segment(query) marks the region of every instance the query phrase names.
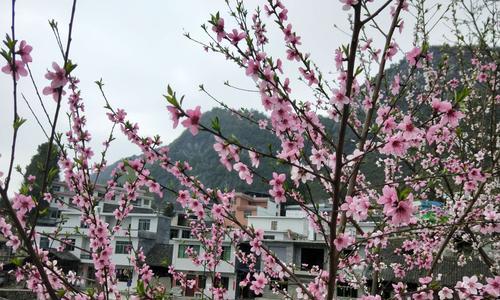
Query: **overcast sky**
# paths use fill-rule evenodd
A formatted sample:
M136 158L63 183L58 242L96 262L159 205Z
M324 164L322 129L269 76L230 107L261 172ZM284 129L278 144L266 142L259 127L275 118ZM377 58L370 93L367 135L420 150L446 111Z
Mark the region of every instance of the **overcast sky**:
M98 153L111 125L105 116L104 103L93 81L103 78L106 92L113 106L123 108L129 113L130 119L139 122L142 134L160 134L165 142L173 141L180 133L182 129L173 130L162 94L166 94L166 87L169 83L178 93L186 95L186 107L201 105L203 111L209 110L215 104L198 90L198 85L204 83L205 87L220 99L234 107L259 108L258 94L236 91L223 85L226 80L239 87L252 88L254 83L242 71L219 55L207 52L183 36L183 32L189 32L194 37L207 40L199 26L208 20L211 13L219 12L225 17L227 27L231 28L225 4L223 0L141 1L109 0L86 0L78 1L70 57L78 66L74 73L81 81L82 95L87 107L88 127L93 136L94 152ZM345 32L349 32L348 12L343 11L340 2L336 0L310 1L283 1L289 10L289 18L298 34L302 36L302 48L311 53L313 59L326 74L334 70L333 57L334 49L350 40L349 35L334 27L334 23ZM31 67L39 87L43 88L48 82L43 76L53 60L61 64L62 59L48 23L51 18L57 20L65 42L72 1L38 0L18 0L16 12L16 39L25 40L33 46ZM0 171L6 171L10 154L12 114L12 83L10 77L0 72ZM20 129L15 163L24 168L40 143L46 139L20 97L20 115L30 120ZM107 158L111 162L125 156L138 153L138 148L128 143L120 133ZM0 4L0 37L10 32L10 20L11 1L3 0ZM269 21L272 46L267 50L272 54L284 58L283 37ZM41 110L37 102L32 85L27 78L21 78L18 91L26 96L41 117ZM411 15L406 14L406 31L401 35L397 34L398 44L407 51L413 40ZM442 43L447 32L446 26L439 26L430 39L434 43ZM296 82L297 97L310 97L307 88ZM297 78L296 65L291 64L285 68L292 78ZM52 113L56 105L51 97L43 98ZM60 132L67 129L66 117L60 119ZM380 24L387 27L389 17L381 15ZM21 181L20 176L15 176L13 184L17 187ZM374 39L379 45L382 41L379 37ZM431 6L436 1L428 1ZM375 4L383 2L375 0Z

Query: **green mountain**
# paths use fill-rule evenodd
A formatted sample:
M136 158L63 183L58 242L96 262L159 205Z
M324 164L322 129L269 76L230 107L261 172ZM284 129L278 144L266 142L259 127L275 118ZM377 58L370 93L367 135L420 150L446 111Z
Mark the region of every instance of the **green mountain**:
M185 129L182 134L169 145L169 157L174 161L188 161L193 168L191 174L195 175L208 187L215 187L231 189L238 191L244 191L266 193L270 187L256 176L252 185L248 185L238 177L238 173L234 171L228 172L226 168L220 164L218 154L213 148L215 141L214 137L208 132L201 131L195 136ZM280 143L277 138L268 131L259 129L258 125L250 122L225 109L215 108L202 114L201 123L208 125L217 117L219 121L222 134L229 137L234 136L243 145L251 145L259 151L268 152L270 147L274 149L279 149ZM149 169L153 177L163 184L175 188L179 187L177 180L157 165L151 165ZM262 158L258 169L259 173L266 177L270 177L273 171L285 171L284 166L278 165L270 159ZM101 177L101 182L105 182L109 177L111 171L116 163L103 170ZM267 118L264 114L252 110L253 119L259 120ZM242 161L249 164L248 152L244 151L239 155ZM171 194L166 194L165 199L173 199ZM131 155L130 159L138 157Z
M174 161L188 161L193 168L191 174L195 175L208 187L215 187L244 192L268 193L269 184L254 176L254 182L250 186L240 179L235 171L229 172L220 164L218 155L213 148L214 138L210 133L200 131L199 135L193 136L186 129L178 138L169 145L169 156ZM275 154L281 148L278 139L266 130L262 130L255 124L225 109L215 108L204 113L201 120L202 124L208 125L217 117L219 121L222 134L227 137L233 136L243 145L252 146L263 152L269 152L270 146ZM380 184L383 177L379 176L383 170L374 165L379 155L369 154L360 168L368 180L374 184ZM180 187L176 180L169 174L156 165L151 165L149 168L153 177L163 184L176 189ZM288 168L270 159L262 159L258 171L261 175L267 178L272 177L272 172L284 172ZM409 68L405 59L389 68L383 84L384 94L388 94L393 76L398 72L406 73ZM452 55L457 49L438 47L433 46L428 50L434 54L434 63L439 63L445 53L451 57L453 67L460 65L456 63L456 58ZM329 119L321 117L321 121L325 127L329 136L336 142L338 138L339 123L336 123ZM348 129L345 148L346 153L352 153L355 146L354 142L356 139L353 132ZM325 195L317 182L311 185L313 197L317 199L325 199ZM258 120L267 118L265 114L255 111L246 111L245 114L251 114L254 119ZM100 178L102 183L107 180L115 163L104 170ZM242 161L248 164L249 160L247 152L243 151L240 155ZM424 83L420 75L415 83L419 89L423 87ZM166 194L163 200L172 201L174 195ZM306 153L310 152L310 145L306 145ZM135 158L138 156L132 156L128 158ZM401 105L405 109L405 103Z

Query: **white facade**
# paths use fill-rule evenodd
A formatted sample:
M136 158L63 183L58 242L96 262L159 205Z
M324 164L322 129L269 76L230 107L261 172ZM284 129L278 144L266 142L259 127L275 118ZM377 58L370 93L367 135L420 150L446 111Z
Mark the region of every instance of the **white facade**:
M129 288L129 292L133 292L137 278L129 259L128 248L132 245L136 250L144 237L151 239L159 232L159 220L164 217L159 215L151 209L152 198L140 192L137 202L132 211L122 223L122 231L114 234L112 242L113 253L112 262L116 265L118 282L118 288L125 293ZM81 249L90 250L90 241L87 226L81 222L81 212L66 205L56 205L52 203L50 209L52 218L42 220L36 227L38 233L37 244L46 249L58 249L63 243L46 237L45 235L51 235L58 229L57 238L70 240L73 246L66 246L65 252L70 253L80 260L78 274L84 278L84 285L91 285L93 276L93 264L90 253ZM96 208L96 214L108 224L110 229L116 225L116 219L112 213L118 204L116 200L109 201L101 200ZM71 203L73 194L67 191L65 185L60 183L54 183L55 195L66 203ZM100 192L96 192L94 196L101 197Z
M297 234L302 237L302 239L314 240L314 232L309 226L308 221L305 217L297 216L299 217L279 216L248 216L248 225L258 229L264 229L264 235L268 237L268 239L283 240L292 239L292 235Z
M176 271L184 272L189 278L196 280L195 290L194 294L203 293L206 295L210 295L209 290L213 283L210 276L211 271L205 269L203 265L195 265L192 261L192 259L187 256L184 251L188 247L193 248L198 254L198 256L202 256L205 252L200 242L194 239L183 239L175 238L170 241L173 246L172 264ZM225 261L221 261L217 267L216 271L221 273L222 280L227 290L227 299L235 299L235 292L238 285L236 281L235 270L234 266L235 262L234 248L229 241L223 243L224 251L227 256L223 256ZM186 289L183 293L187 296L192 296ZM206 276L202 283L201 276Z
M267 201L267 203L266 207L258 206L256 208L256 215L259 216L279 216L280 212L280 204L276 204L274 201L269 198Z

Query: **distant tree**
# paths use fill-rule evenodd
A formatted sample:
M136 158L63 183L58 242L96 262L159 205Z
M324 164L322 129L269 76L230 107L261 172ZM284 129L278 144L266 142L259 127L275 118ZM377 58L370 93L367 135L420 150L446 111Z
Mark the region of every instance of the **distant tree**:
M168 217L172 217L176 215L175 214L174 205L171 203L167 203L163 209L163 215Z
M32 157L30 162L27 166L24 174L24 178L23 187L31 184L32 188L27 194L35 198L41 198L40 194L43 183L44 176L45 170L45 166L47 158L49 144L50 143L46 142L39 145L36 153ZM48 162L47 167L49 170L47 180L47 186L50 186L54 180L59 180L59 168L57 163L59 158L59 155L56 147L53 146L51 155Z

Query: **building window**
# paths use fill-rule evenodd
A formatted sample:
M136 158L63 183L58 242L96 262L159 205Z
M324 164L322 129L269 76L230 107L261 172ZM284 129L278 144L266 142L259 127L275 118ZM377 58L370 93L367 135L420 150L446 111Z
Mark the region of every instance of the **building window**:
M206 276L202 275L198 275L198 288L203 289L205 289L206 285Z
M92 265L88 267L87 276L88 279L91 280L95 280L96 277L95 276L96 271L94 267L92 266L94 265Z
M277 282L278 286L278 289L281 290L286 290L284 291L288 290L288 280L284 279L286 280L280 281Z
M132 247L132 243L128 241L116 241L115 252L117 254L128 254L130 248L131 249Z
M117 268L116 271L116 277L118 281L123 282L127 282L131 280L132 278L132 270L128 268Z
M187 220L187 216L184 214L178 214L177 219L177 225L180 226L187 226L188 224Z
M142 198L137 198L134 204L136 207L141 207L142 205Z
M189 230L183 230L182 233L182 238L186 238L186 239L190 238L191 235Z
M324 250L319 248L301 248L301 270L309 270L314 266L318 266L322 269L324 262Z
M275 236L273 235L264 235L263 238L269 240L274 240L275 238Z
M61 211L60 211L57 209L51 209L50 212L49 218L54 219L59 219L61 215Z
M354 298L358 298L358 293L357 289L355 289L345 284L339 283L339 285L337 288L337 296L339 297Z
M230 261L231 257L231 247L229 246L223 246L222 248L221 259L225 260L226 261Z
M149 231L150 229L150 220L148 219L139 219L139 223L138 228L139 231Z
M49 243L49 238L47 237L41 237L40 240L40 245L39 245L41 249L47 250L49 249L50 241Z
M244 211L244 217L247 218L248 216L252 216L252 211L251 211L247 210L249 211Z
M65 248L65 250L72 251L76 250L75 249L76 240L74 239L66 239L64 240L63 240Z
M83 221L81 221L80 224L80 228L88 228L88 224L87 224Z
M170 232L170 239L174 238L178 238L179 236L179 230L177 229L171 229Z
M148 199L144 199L143 201L143 205L149 207L150 205L150 200Z
M275 221L271 221L271 230L277 230L277 223L279 222Z
M178 258L189 258L189 256L186 252L187 249L190 248L195 252L198 254L200 253L200 245L179 245L178 256Z
M226 289L226 291L229 287L229 277L224 277L224 276L220 278L221 279L215 278L215 287L222 287Z

